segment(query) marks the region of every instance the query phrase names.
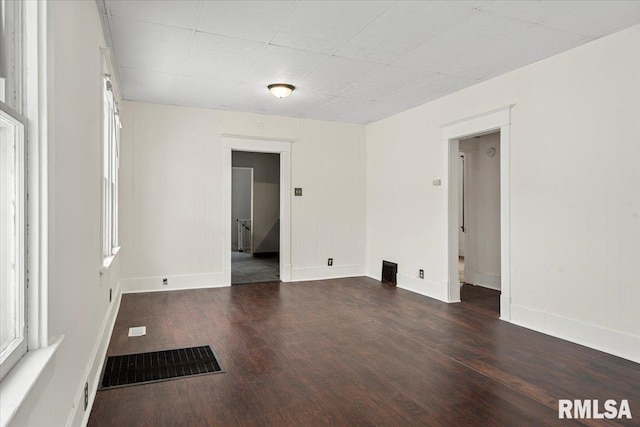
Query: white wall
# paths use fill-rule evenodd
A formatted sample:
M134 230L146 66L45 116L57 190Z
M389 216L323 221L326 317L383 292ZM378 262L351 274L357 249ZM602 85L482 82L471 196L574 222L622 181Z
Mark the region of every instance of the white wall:
M232 153L232 163L234 167L253 167L253 183L254 187L253 198L253 244L252 253L268 253L279 252L280 236L279 222L280 218L280 155L272 153L255 153L238 151ZM236 221L232 214L232 221Z
M445 187L431 186L432 179L446 179L442 174L445 156L441 125L513 104L511 116L511 203L511 321L525 326L640 361L640 310L640 282L636 270L640 237L640 119L640 55L636 54L640 41L639 25L367 126L367 266L369 276L379 277L381 259L399 262L399 284L429 295L447 295L446 227L447 207ZM419 268L425 268L425 281L414 278ZM407 218L412 219L415 227L405 227Z
M105 46L96 2L57 1L48 3L49 13L48 23L50 32L48 54L51 61L49 72L51 86L47 89L51 104L49 108L49 287L49 339L64 335L64 341L13 421L14 426L50 426L79 425L86 414L82 407L84 382L88 381L92 401L97 385L96 376L101 368L100 353L104 350L112 314L118 302L119 265L118 258L104 277L98 273L102 265L101 246L101 132L102 76L100 47ZM114 301L109 303L109 289L114 291Z
M465 183L467 203L465 211L469 252L465 259L465 281L479 286L483 286L498 290L500 289L500 195L500 132L460 141L460 151L466 153L466 166L468 170ZM493 147L495 151L494 157L489 157L486 152Z
M223 262L230 250L219 245L226 224L223 217L223 151L221 135L240 135L249 137L292 140L292 186L305 189L302 197L291 197L293 280L364 274L365 251L365 128L361 125L339 123L133 102L127 102L122 139L122 157L130 159L121 163L121 207L125 213L121 225L124 285L128 291L162 290L161 278L169 277L169 289L226 285L223 276ZM327 267L328 257L334 257L334 267Z

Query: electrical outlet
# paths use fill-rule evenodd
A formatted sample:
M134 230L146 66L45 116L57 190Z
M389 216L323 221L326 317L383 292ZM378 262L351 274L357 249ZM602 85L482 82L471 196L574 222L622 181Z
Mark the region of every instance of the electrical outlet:
M163 284L164 286L168 285L168 280L167 278L163 278Z
M110 288L109 293L109 302L112 302L112 288Z
M424 271L425 270L421 269L419 271L419 277L420 279L424 279Z
M85 383L84 392L84 408L85 412L88 406L89 397L88 388L88 383Z
M328 258L328 266L333 266L333 258Z

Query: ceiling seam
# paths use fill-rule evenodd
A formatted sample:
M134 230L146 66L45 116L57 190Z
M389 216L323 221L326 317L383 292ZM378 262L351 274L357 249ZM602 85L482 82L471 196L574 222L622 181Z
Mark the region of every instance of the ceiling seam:
M96 0L98 10L103 9L105 13L101 14L101 22L106 45L111 51L111 56L113 72L116 74L115 79L117 83L117 87L120 93L120 98L123 100L127 100L124 92L124 84L121 75L120 65L113 38L113 33L111 29L111 22L110 18L111 14L110 9L107 5L106 0Z
M300 82L332 57L342 58L350 60L373 63L378 65L380 65L369 72L364 74L359 80L363 78L367 75L372 73L382 68L385 65L379 63L375 61L367 61L357 60L350 58L337 56L336 53L347 43L359 34L373 22L392 7L392 6L398 2L396 0L389 5L369 20L360 30L355 33L343 43L339 46L321 62L315 67L310 70L300 78L296 82L296 84ZM334 95L335 98L338 95Z

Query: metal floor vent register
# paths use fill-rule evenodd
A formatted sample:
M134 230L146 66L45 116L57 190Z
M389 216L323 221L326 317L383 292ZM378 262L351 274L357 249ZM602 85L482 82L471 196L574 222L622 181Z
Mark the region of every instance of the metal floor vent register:
M398 267L397 263L387 261L383 261L382 268L382 283L389 284L394 286L397 285L397 271Z
M216 356L210 346L194 347L107 357L99 390L106 389L182 378L183 377L224 372Z

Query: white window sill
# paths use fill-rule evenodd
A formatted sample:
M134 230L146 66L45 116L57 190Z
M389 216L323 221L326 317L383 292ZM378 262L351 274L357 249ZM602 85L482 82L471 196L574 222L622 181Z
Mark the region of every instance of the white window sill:
M113 254L104 258L102 267L100 269L100 273L101 275L106 273L109 269L112 263L116 257L121 247L117 247L113 249Z
M50 345L44 348L32 351L28 351L25 355L10 371L0 384L0 427L4 427L8 426L15 416L42 373L57 350L65 336L60 336Z

